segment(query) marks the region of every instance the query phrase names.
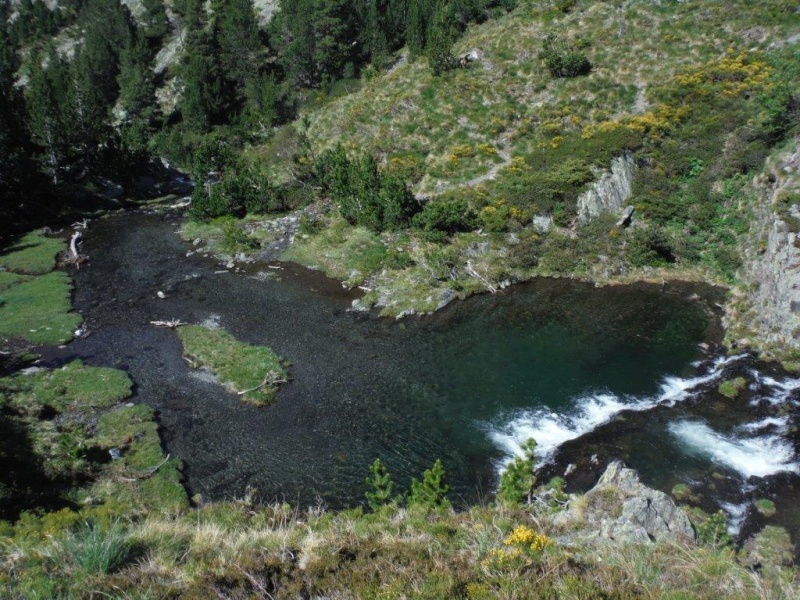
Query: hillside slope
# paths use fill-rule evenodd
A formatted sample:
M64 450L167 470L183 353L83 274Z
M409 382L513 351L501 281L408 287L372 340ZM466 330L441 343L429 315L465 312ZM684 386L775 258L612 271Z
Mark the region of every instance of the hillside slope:
M478 59L436 76L425 59L409 62L405 53L387 73L366 79L358 90L333 100L320 96L321 108L308 108L300 121L279 131L268 144L246 149L246 159L277 177L314 187L321 202L285 256L369 291L357 308L378 305L387 316L432 311L457 297L498 288L539 275L583 277L602 282L679 278L711 281L723 285L734 284L754 212L748 202L740 202L749 176L761 169L774 146L793 134L799 119L794 82L800 74L798 51L800 16L789 3L716 2L575 2L548 4L523 3L507 15L470 28L453 49L454 56L476 55ZM399 230L366 224L337 210L342 205L325 186L320 167L339 147L354 162L365 156L376 157L381 173L407 181L421 202L422 213ZM589 72L565 74L552 69L551 57L562 60L578 57L592 66ZM619 210L635 211L630 227ZM254 234L262 227L252 222L243 228Z

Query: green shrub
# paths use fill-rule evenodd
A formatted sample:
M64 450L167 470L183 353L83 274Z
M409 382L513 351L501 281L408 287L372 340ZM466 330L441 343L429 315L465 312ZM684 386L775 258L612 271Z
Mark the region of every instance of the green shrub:
M415 215L412 221L414 227L425 233L433 241L445 240L448 236L458 232L470 231L476 227L477 223L476 215L469 207L465 199L451 199L449 200L434 200L427 202L419 213Z
M318 233L322 230L323 226L321 219L303 214L299 220L298 229L299 233L303 235L312 235Z
M190 217L196 220L205 221L224 216L235 216L239 217L244 216L245 210L243 204L236 199L230 197L219 188L219 184L211 185L197 185L192 192L189 213Z
M758 512L764 516L769 518L774 516L777 511L774 502L768 499L763 498L756 500L755 505Z
M746 379L742 377L739 377L722 382L718 387L719 393L728 398L733 399L737 397L742 390L746 387L747 383Z
M695 525L697 540L699 544L717 547L730 546L734 541L727 532L727 517L724 511L720 510L715 513L704 518L701 523Z
M241 228L235 219L229 218L220 219L223 234L221 242L221 248L227 252L234 252L252 250L259 247L259 242Z
M562 78L570 78L588 74L592 68L592 64L583 52L571 46L566 45L558 40L553 34L549 34L544 40L542 50L539 56L544 62L546 67L553 77Z
M645 228L636 228L632 230L626 246L626 255L631 264L638 267L647 266L663 266L676 261L671 244L661 228L656 226Z
M511 267L525 269L536 267L539 263L539 258L543 241L543 237L538 233L529 231L521 235L518 243L510 247L509 257Z
M317 176L325 191L329 193L338 206L341 214L350 224L364 226L376 232L387 231L395 231L407 226L412 218L420 209L419 203L404 181L397 175L390 173L381 173L375 160L371 155L350 159L342 146L337 147L324 153L317 159L315 168Z

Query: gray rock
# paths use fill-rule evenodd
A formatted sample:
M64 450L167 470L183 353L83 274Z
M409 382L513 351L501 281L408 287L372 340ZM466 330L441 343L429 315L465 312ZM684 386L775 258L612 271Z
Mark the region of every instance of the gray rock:
M45 369L41 367L37 367L28 367L20 370L18 374L25 376L31 376L41 372L45 371Z
M490 242L486 241L482 242L474 242L468 247L466 251L466 255L472 258L475 258L489 254L491 247Z
M579 196L577 203L578 209L578 223L584 224L604 212L609 211L617 212L630 197L632 192L632 184L635 167L635 162L631 153L626 153L612 160L610 171L601 172L598 180L594 182L589 190Z
M634 211L634 207L629 205L622 209L621 215L619 220L617 223L617 227L627 227L630 225Z
M352 301L350 310L354 312L368 312L371 308L360 300L362 299L356 299Z
M547 215L537 215L532 218L532 225L535 229L541 233L545 233L549 231L553 228L553 221L551 216Z
M657 541L683 539L695 540L695 533L690 521L682 509L678 508L666 493L642 485L635 470L624 468L620 461L614 461L609 466L594 489L617 489L623 501L621 515L609 523L604 532L607 537L635 541Z
M582 500L583 507L579 510L575 501L571 501L569 509L556 520L564 524L581 520L590 529L589 538L642 543L661 541L695 541L695 533L690 521L683 510L675 505L671 498L663 492L648 487L641 483L637 472L624 466L620 461L614 461L607 468L594 488L588 492Z
M755 199L751 203L753 216L742 267L738 275L743 285L731 298L726 308L725 325L740 328L733 335L752 335L757 346L778 346L795 347L800 337L800 254L794 230L800 227L800 214L793 205L786 211L786 198L800 190L800 143L796 141L794 146L770 159L763 173L752 180L752 189Z
M453 289L447 288L441 292L438 303L435 310L438 310L444 307L458 297L457 293Z

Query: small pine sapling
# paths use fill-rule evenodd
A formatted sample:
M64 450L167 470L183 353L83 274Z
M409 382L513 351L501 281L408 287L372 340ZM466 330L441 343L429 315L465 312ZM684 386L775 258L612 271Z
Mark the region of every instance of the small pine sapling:
M522 445L523 456L517 456L507 467L501 476L497 497L501 503L515 505L530 502L531 496L536 480L534 473L535 459L534 453L536 445L535 439L531 438Z
M408 506L418 505L430 508L446 508L451 506L446 496L450 490L449 485L444 482L445 472L441 459L437 459L432 468L425 471L421 482L416 479L412 479L410 494L408 500Z
M372 511L376 511L382 506L388 504L391 500L391 496L394 484L388 471L382 461L378 458L373 463L370 468L371 476L365 480L370 489L366 492L367 504Z

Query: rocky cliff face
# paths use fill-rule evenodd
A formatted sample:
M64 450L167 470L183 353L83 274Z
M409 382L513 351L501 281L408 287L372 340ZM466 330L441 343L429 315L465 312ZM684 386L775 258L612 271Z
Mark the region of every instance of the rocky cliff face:
M598 180L592 184L591 188L580 196L577 201L578 211L578 224L584 224L605 211L619 212L632 193L632 185L635 163L632 154L627 153L612 160L610 170L602 172Z
M734 291L726 312L728 335L732 345L751 345L776 354L782 358L791 358L788 354L800 344L800 138L796 138L793 143L771 157L762 173L755 177L752 183L754 217L748 241L743 252L744 263L740 275L743 285Z

